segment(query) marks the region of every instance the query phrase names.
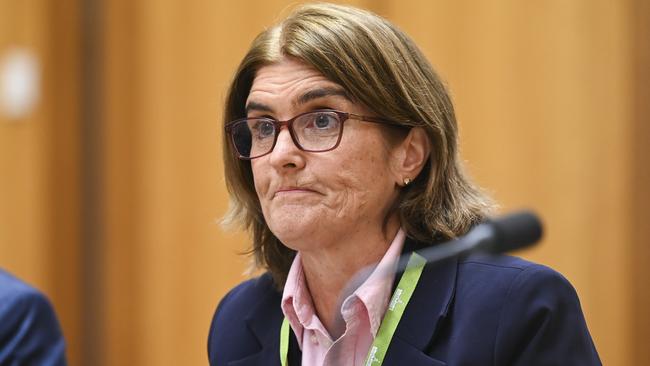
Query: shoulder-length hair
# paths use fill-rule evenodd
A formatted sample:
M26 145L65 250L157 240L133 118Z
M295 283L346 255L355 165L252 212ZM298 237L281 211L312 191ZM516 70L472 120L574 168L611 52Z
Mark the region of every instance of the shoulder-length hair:
M361 103L379 116L410 126L424 128L430 140L431 154L422 171L401 193L394 207L408 236L422 243L434 243L464 234L474 225L484 219L492 207L491 201L465 175L458 152L458 130L452 103L444 85L422 53L408 36L386 20L372 13L352 7L329 4L312 4L299 7L277 25L260 33L255 39L236 72L227 95L223 124L246 116L245 104L257 71L263 66L276 62L285 57L292 57L312 66L330 80L342 86L355 102ZM223 154L226 183L231 199L230 207L224 222L241 224L252 236L252 252L257 266L268 269L279 288L284 285L295 252L285 246L276 238L267 225L254 186L250 162L238 159L228 138L224 133Z

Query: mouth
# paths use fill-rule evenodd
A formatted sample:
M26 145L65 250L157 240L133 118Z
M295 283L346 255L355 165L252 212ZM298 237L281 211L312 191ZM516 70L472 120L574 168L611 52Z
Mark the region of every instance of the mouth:
M299 194L316 193L320 193L316 191L305 187L295 187L289 186L287 187L282 187L277 190L274 194L274 198L276 196L290 194Z

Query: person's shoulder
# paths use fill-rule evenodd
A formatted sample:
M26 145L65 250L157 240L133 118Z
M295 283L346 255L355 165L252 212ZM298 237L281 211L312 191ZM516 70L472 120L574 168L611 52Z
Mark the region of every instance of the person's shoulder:
M258 277L244 281L229 291L220 301L215 311L211 328L211 333L216 328L231 328L236 326L253 313L261 303L275 302L279 303L281 295L275 287L271 275L266 273Z
M550 270L550 268L544 266L515 256L496 254L472 253L459 259L459 265L463 266L464 265L473 266L471 265L490 267L496 270L512 270L519 271L537 267L545 268Z
M574 295L575 291L569 281L561 274L555 270L547 266L522 259L517 257L506 255L472 254L459 260L459 276L464 279L468 279L475 282L489 282L492 288L499 284L502 290L506 290L510 292L521 287L537 288L548 287L555 293L560 293L568 291L570 295Z
M227 293L221 300L215 311L209 331L208 342L208 353L211 364L218 364L227 359L235 359L240 356L251 352L257 345L246 325L249 320L254 321L271 318L275 310L280 311L281 294L275 285L270 274L267 273L259 277L242 282Z
M7 272L0 269L0 313L3 317L9 317L17 321L27 316L31 313L41 313L54 314L49 300L40 291L15 277ZM6 322L2 323L7 326Z
M0 268L0 303L5 304L19 300L19 299L37 297L41 294L34 288L5 271Z
M485 276L485 280L491 283L502 283L501 289L506 306L511 310L518 305L530 311L535 308L541 311L569 311L581 313L579 298L575 289L568 279L557 271L547 266L515 257L502 255L493 255L491 256L477 256L473 258L469 258L464 262L466 267L481 266L490 267L492 271L491 275ZM507 312L502 316L508 316Z
M8 360L19 363L26 361L22 358L27 358L40 364L65 365L65 343L53 308L46 296L35 288L0 269L0 347L3 351L1 356L9 358L4 359L0 356L0 364Z
M270 274L266 273L258 277L244 281L233 288L223 297L217 309L217 313L224 312L232 316L232 312L237 313L247 310L251 310L251 305L259 303L261 299L271 296L278 296L279 292L276 288Z
M473 254L459 260L456 284L456 298L468 304L482 304L484 309L486 304L492 304L494 310L519 303L519 298L523 301L521 306L537 305L552 309L560 309L569 306L579 309L580 305L575 289L563 275L549 267L512 256L502 255Z
M457 323L466 325L468 329L482 329L481 337L489 340L490 348L485 350L485 354L492 354L496 364L539 365L555 365L559 359L567 360L566 364L579 365L599 365L600 361L590 336L575 289L563 275L549 267L512 256L473 254L458 260L454 310ZM475 333L470 332L462 336L470 337Z

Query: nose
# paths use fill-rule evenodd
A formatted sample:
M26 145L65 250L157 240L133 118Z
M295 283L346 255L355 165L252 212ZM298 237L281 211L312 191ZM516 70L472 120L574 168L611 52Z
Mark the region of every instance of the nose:
M275 168L279 170L294 169L298 169L304 167L305 162L304 157L304 152L297 147L292 138L287 127L283 127L279 132L276 143L272 151L269 155L269 163Z

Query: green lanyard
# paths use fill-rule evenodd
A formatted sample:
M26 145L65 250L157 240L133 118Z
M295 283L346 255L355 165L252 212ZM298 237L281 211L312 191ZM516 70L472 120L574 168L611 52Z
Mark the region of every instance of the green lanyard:
M406 307L412 295L419 280L426 261L423 257L414 252L410 256L407 268L399 282L397 287L392 297L377 334L370 349L364 365L367 366L381 365L383 361L395 331L402 317ZM286 317L282 323L281 329L280 348L280 357L282 366L288 366L289 332L290 327Z

